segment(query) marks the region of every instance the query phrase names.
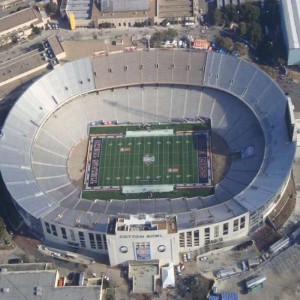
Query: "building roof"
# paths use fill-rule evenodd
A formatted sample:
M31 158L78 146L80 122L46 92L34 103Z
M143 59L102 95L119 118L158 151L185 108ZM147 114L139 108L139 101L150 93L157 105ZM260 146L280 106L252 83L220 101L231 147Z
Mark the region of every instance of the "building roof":
M193 0L175 0L171 1L167 0L160 0L158 3L158 16L161 18L183 17L192 17L193 15Z
M35 9L30 7L11 14L0 19L0 33L4 31L11 30L16 27L20 26L25 23L32 21L33 24L36 21L40 18L38 13Z
M299 1L291 0L282 0L281 3L283 14L283 21L285 24L285 26L287 34L288 45L289 49L295 49L300 48L300 3Z
M34 299L37 297L41 300L53 300L70 299L74 300L91 299L100 300L101 289L99 286L87 287L77 287L72 286L64 287L57 287L58 270L34 271L21 271L17 272L5 271L0 271L0 296L1 300L23 300Z
M166 288L170 286L174 287L175 285L175 279L174 266L171 262L169 265L170 266L162 267L162 284L163 288Z
M129 268L128 275L130 279L131 277L133 281L132 285L132 289L133 293L153 293L156 289L156 282L155 278L159 275L159 265L156 261L142 262L134 262L130 261L128 264Z
M95 5L93 8L93 19L98 19L98 21L103 21L109 19L120 19L125 18L123 19L131 18L135 18L139 20L142 18L152 18L155 16L156 6L156 1L154 0L149 0L149 5L147 10L138 11L117 11L113 13L106 12L102 11L99 11Z
M84 19L86 20L91 18L93 3L93 1L89 0L67 0L66 8L66 12L69 13L74 13L76 19Z
M149 6L149 0L101 0L101 11L106 12L120 12L131 11L148 10Z
M65 52L62 46L62 45L58 39L59 38L55 35L54 35L47 38L47 42L48 42L55 56L56 56L64 52Z
M39 68L44 65L45 67L48 63L43 57L41 53L36 49L25 54L18 56L17 56L13 59L8 61L1 64L0 65L0 86L5 84L6 82L11 80L22 75L23 74L32 71L37 68Z

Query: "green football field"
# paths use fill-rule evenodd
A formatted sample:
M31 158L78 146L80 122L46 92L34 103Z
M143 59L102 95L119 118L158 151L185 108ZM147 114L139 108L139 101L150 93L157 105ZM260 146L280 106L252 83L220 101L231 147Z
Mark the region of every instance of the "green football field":
M177 135L173 136L131 137L115 137L111 138L105 137L101 139L101 149L98 180L98 186L104 186L142 185L157 184L191 184L199 182L198 163L198 152L197 137L192 135Z

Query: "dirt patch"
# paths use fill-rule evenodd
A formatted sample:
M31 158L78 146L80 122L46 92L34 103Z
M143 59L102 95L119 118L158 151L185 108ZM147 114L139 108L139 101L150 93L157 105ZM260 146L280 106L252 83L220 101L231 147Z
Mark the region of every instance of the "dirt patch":
M177 277L176 284L175 288L171 290L167 293L168 299L184 299L189 300L193 299L198 300L207 299L207 295L213 285L214 281L210 279L208 279L200 274L195 274L191 275L188 275L184 277Z
M226 142L221 136L214 132L212 132L211 140L212 144L212 158L213 180L213 185L215 185L221 181L225 176L229 168L231 160L230 159L230 150Z
M74 145L70 152L69 157L67 164L67 169L70 180L77 186L81 189L83 185L84 174L85 174L86 157L88 138L86 137L82 139L78 142L78 143Z
M267 251L271 245L278 241L281 237L281 235L273 228L269 225L265 225L261 227L253 234L252 238L254 241L256 246L259 251Z

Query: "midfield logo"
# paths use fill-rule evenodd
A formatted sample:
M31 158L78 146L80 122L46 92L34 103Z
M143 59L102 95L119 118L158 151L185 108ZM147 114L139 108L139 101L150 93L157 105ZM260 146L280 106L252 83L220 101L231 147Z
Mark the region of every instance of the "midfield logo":
M152 164L152 162L153 164L155 160L155 156L151 154L146 154L145 156L144 154L143 161L147 166L148 166Z

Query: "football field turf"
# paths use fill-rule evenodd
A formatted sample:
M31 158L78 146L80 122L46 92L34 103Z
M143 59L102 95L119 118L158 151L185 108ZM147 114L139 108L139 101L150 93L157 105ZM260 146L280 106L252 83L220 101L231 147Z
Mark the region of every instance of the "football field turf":
M164 184L191 184L199 182L198 153L198 135L171 135L169 136L135 137L110 137L101 138L101 148L98 181L98 186L112 186L135 185Z

